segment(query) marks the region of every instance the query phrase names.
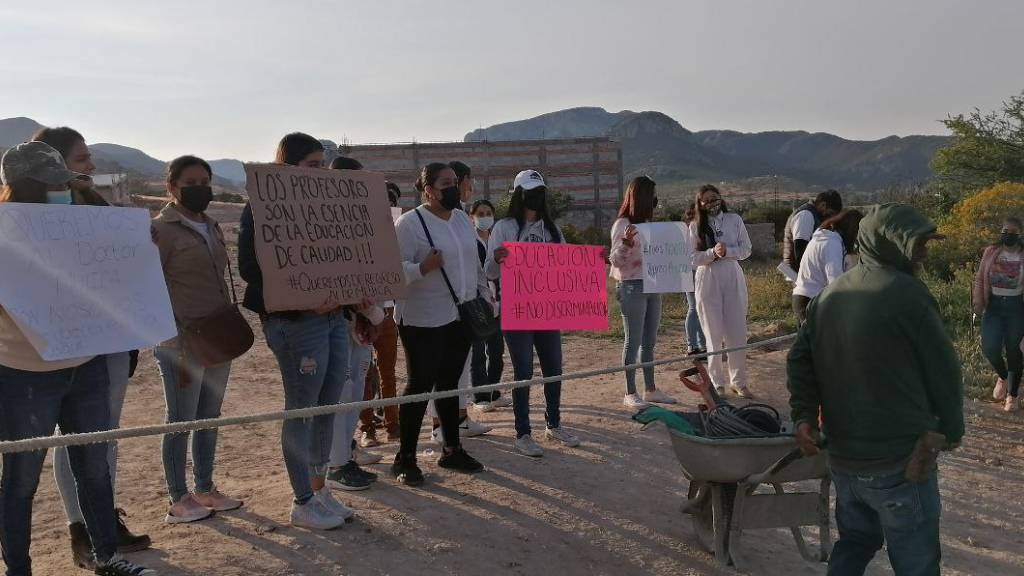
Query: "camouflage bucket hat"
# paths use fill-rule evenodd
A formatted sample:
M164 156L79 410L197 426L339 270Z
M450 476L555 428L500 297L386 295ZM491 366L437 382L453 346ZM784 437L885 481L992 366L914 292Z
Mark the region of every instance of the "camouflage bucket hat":
M75 179L88 176L68 169L62 156L59 152L44 142L35 141L19 144L7 150L0 162L0 182L7 185L26 179L32 179L50 185L56 185L63 184Z

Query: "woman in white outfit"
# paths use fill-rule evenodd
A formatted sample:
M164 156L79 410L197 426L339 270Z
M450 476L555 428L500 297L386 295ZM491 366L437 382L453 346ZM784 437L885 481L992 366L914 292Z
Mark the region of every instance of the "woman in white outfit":
M723 340L727 348L743 346L747 341L746 317L748 300L745 278L739 263L751 255L751 243L741 216L729 212L717 188L709 183L701 187L697 195L697 218L690 224L691 244L694 248L692 263L697 268L695 290L697 308L709 353L722 349ZM746 351L737 351L729 354L729 384L732 391L743 398L754 398L746 382ZM718 392L724 394L725 380L722 355L716 354L709 357L709 373Z
M856 239L863 214L856 210L847 209L828 219L814 233L802 257L792 296L792 306L799 324L803 323L807 305L832 282L856 263Z

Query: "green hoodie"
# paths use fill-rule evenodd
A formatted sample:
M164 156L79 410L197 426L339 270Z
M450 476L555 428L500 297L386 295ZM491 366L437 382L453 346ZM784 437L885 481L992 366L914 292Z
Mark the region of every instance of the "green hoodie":
M787 358L788 386L794 423L817 423L819 407L832 454L846 459L879 460L907 457L921 433L935 430L945 435L948 442L958 442L963 434L961 369L954 348L945 332L937 304L924 283L913 275L912 254L916 239L935 232L936 226L911 206L890 204L874 207L861 222L859 232L860 264L829 285L807 308L806 319Z

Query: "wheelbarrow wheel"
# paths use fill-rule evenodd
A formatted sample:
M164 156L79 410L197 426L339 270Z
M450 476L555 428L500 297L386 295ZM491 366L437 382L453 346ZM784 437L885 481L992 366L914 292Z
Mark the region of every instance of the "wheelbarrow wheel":
M713 512L711 498L711 487L708 483L694 479L690 483L687 498L687 508L691 517L694 532L699 544L709 551L714 552L714 539Z

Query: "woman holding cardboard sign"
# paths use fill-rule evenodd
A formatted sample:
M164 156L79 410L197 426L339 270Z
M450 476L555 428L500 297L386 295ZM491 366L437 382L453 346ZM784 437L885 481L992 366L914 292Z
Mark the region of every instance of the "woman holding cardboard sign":
M661 293L644 293L642 249L636 226L653 220L654 209L657 205L656 183L648 176L640 176L631 180L611 231L612 247L610 257L611 264L610 276L618 281L617 294L623 320L625 339L623 351L623 364L628 365L636 363L638 351L642 362L653 361L661 315ZM625 396L623 402L627 407L637 409L645 407L652 402L668 404L675 404L677 400L656 387L653 367L643 369L644 391L642 400L637 393L635 381L635 370L625 370Z
M395 224L406 280L410 288L408 299L396 301L395 318L405 352L409 380L403 396L456 389L470 353L471 342L462 324L457 305L491 293L477 256L474 227L461 206L455 171L443 163L431 163L424 167L415 188L423 194L424 204L400 216ZM427 402L401 404L399 413L400 447L390 470L400 483L414 486L423 484L425 478L417 464L417 442ZM484 467L466 452L460 443L458 397L448 397L435 401L444 440L444 448L437 462L439 466L463 472L479 472Z
M488 258L485 266L489 279L500 279L501 264L508 255L508 249L503 247L503 242L540 242L563 243L564 236L548 213L546 201L546 184L540 173L533 170L526 170L519 173L514 180L514 189L507 216L494 225L488 244ZM562 375L561 331L557 330L505 330L504 333L516 381L527 380L533 377L533 360L535 347L544 377ZM519 453L532 457L542 457L543 451L532 438L529 414L530 387L520 387L512 391L516 433L514 448ZM560 410L561 382L544 383L546 438L574 448L580 444L580 439L560 426Z
M747 338L746 316L748 299L745 278L738 261L748 258L751 253L751 243L741 216L729 212L717 188L709 183L701 187L696 198L698 208L697 219L690 224L691 244L694 248L692 263L697 268L695 290L699 316L709 352L720 350L724 339L726 347L738 347L746 344ZM729 354L729 383L731 391L744 398L753 398L746 381L746 353L741 350ZM709 356L709 373L719 393L725 393L725 379L722 354Z
M174 315L180 329L232 305L231 294L224 278L229 259L223 233L218 223L205 212L212 198L212 169L207 162L194 156L182 156L168 163L166 188L171 200L152 221ZM221 493L213 484L213 470L218 430L214 428L191 432L194 492L189 492L186 481L186 461L190 433L165 434L162 443L162 458L170 505L164 521L172 524L193 522L209 517L216 511L234 510L242 506L242 501ZM167 423L219 417L231 367L231 361L206 367L183 336L178 336L153 349L164 387Z
M49 436L58 425L64 434L102 431L110 428L109 376L104 355L45 361L6 310L0 307L0 440L10 441ZM95 564L95 573L119 576L148 574L152 572L129 561L118 553L117 525L106 442L71 447L67 450ZM46 454L45 450L4 454L0 495L0 544L8 574L31 574L30 548L33 501ZM44 142L30 142L13 146L0 161L0 202L44 204L71 204L69 181L86 176L69 170L59 152Z
M260 315L267 343L277 359L282 377L286 410L337 404L340 398L349 366L349 324L340 305L329 303L318 309L267 313L263 295L263 275L256 257L256 237L251 206L247 203L240 218L238 259L240 274L247 283L244 306ZM333 432L334 414L310 418L285 420L282 429L282 448L294 498L289 522L294 526L321 529L337 528L353 515L353 510L334 499L326 482ZM307 168L324 168L324 147L318 140L304 133L290 133L280 141L275 162Z

